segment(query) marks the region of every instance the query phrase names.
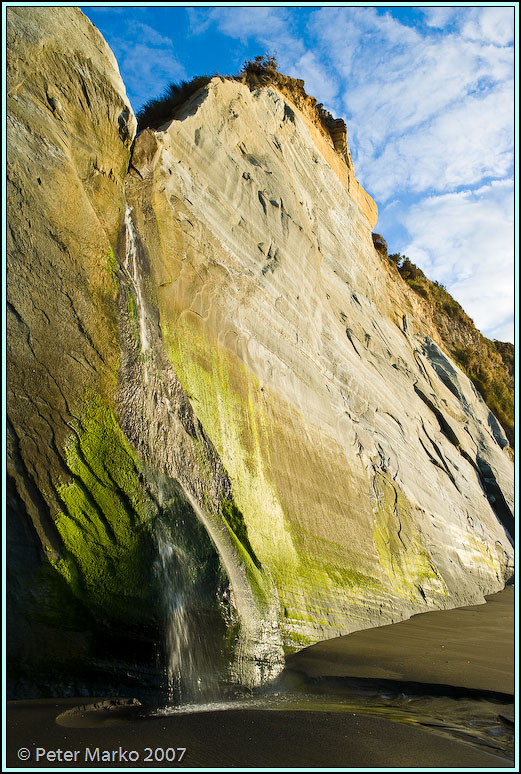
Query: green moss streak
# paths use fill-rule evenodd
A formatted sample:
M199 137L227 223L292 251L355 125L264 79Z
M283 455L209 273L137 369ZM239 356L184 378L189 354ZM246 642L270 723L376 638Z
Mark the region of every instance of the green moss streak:
M358 605L383 589L377 578L356 569L356 562L350 562L345 549L336 545L304 546L286 519L278 494L269 477L274 430L258 381L232 354L207 338L197 327L198 323L179 320L174 331L163 323L163 339L167 353L203 427L215 446L232 482L235 503L225 501L221 507L221 515L232 536L243 559L253 588L261 586L259 567L268 569L278 590L282 606L295 608L290 599L296 593L300 608L291 618L307 617L311 624L323 618L323 610L312 602L317 590L329 612L344 618L346 598Z
M252 548L248 537L247 528L242 513L233 501L223 500L221 507L221 515L229 530L233 532L236 537L248 553L256 567L260 569L261 565Z
M119 288L118 280L117 275L118 266L118 262L111 247L109 247L107 261L107 265L108 269L112 282L113 290L117 292Z
M277 584L277 576L282 576L289 566L297 567L298 559L277 494L266 474L266 439L268 422L259 398L260 392L257 380L225 350L217 345L212 345L190 325L179 321L174 332L163 324L163 338L167 353L186 392L191 398L195 411L205 430L215 446L232 482L236 507L243 516L244 528L240 526L227 505L221 515L248 555L268 565Z
M142 494L139 479L139 467L134 454L120 429L112 412L98 397L92 397L86 404L75 433L71 435L65 447L65 455L72 478L71 483L57 482L55 489L65 509L56 516L56 525L61 536L65 550L63 556L54 566L72 589L91 609L121 618L131 615L131 620L136 614L136 601L143 602L147 597L147 578L150 574L149 557L146 547L150 541L147 525L151 512Z
M375 473L374 484L376 500L375 510L376 514L373 529L374 542L382 565L388 576L394 592L401 597L411 599L420 598L419 585L436 594L447 595L445 583L434 566L425 548L415 532L407 501L397 486L382 473Z

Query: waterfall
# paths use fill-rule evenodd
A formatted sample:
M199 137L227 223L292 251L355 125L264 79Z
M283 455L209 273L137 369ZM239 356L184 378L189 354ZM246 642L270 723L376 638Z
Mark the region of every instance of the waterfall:
M284 667L284 659L277 619L278 598L273 591L269 600L262 604L257 601L244 572L237 562L237 558L225 531L219 530L190 493L185 490L185 494L200 522L204 525L220 556L231 584L232 600L240 620L240 627L232 660L229 666L229 679L238 684L252 688L277 676Z
M164 515L154 528L157 558L154 564L154 573L160 593L164 622L164 671L168 705L209 702L221 698L221 685L252 688L275 677L284 666L278 629L274 623L275 609L266 608L262 617L249 585L237 565L236 559L193 497L185 493L187 506L192 508L194 521L204 528L205 539L211 541L229 580L227 600L225 605L215 588L211 599L201 584L196 542L198 538L186 519ZM234 636L224 649L225 629L236 623ZM213 604L213 616L209 621L208 608Z
M255 583L263 587L260 600L258 587L253 593L246 569L219 511L221 499L231 495L231 485L216 453L199 424L163 348L158 309L148 302L144 275L148 262L133 222L133 209L127 204L124 219L124 247L122 308L121 367L122 374L119 407L123 430L141 457L150 467L146 482L160 508L160 517L155 521L154 536L157 553L153 568L164 620L164 665L168 702L174 704L212 701L217 698L220 683L253 687L277 675L283 667L284 661L278 622L278 601L273 583L266 573L260 573ZM213 590L203 576L210 551L223 574L213 578ZM211 477L201 469L200 453L207 454ZM228 579L223 602L223 575Z
M133 210L127 203L125 211L124 223L125 227L125 258L124 267L132 285L136 298L136 304L139 323L139 335L142 355L144 356L144 372L145 380L148 381L148 376L147 359L146 354L149 349L149 342L146 325L146 310L143 297L141 274L138 259L138 255L136 237L131 215Z
M214 642L210 640L204 626L204 618L201 613L196 580L197 568L192 557L175 539L163 523L156 528L155 535L158 554L154 569L158 585L161 590L165 625L165 673L168 704L173 705L209 701L216 698L220 674L220 666Z

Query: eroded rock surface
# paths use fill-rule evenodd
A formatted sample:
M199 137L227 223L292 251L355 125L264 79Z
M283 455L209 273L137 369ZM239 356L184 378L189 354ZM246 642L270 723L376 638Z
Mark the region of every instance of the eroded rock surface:
M160 132L145 131L137 138L127 187L138 231L149 256L151 283L157 293L163 344L195 411L229 475L235 500L244 515L254 553L273 578L279 594L281 625L287 642L303 642L396 619L430 607L448 607L482 599L482 594L501 589L510 569L512 549L504 528L511 530L510 516L497 517L479 459L487 458L507 503L512 506L512 465L505 451L505 434L496 435L487 408L468 380L431 339L436 334L415 316L414 297L388 270L372 244L370 210L326 160L323 137L274 87L251 91L237 82L214 79Z
M156 650L168 610L172 621L201 621L197 637L224 638L236 655L227 677L252 685L280 669L282 649L400 619L419 611L475 603L502 587L512 571L513 468L502 429L465 376L443 352L435 328L422 315L416 298L373 247L376 205L355 179L342 123L332 138L273 86L252 90L240 82L216 78L197 93L162 130L141 132L129 157L136 124L112 53L91 23L76 8L9 8L8 57L8 414L11 655L16 663L14 696L50 691L68 674L73 693L100 685L122 692L121 674L135 676L138 696L156 681ZM181 589L185 613L170 609L165 580Z
M125 692L129 674L143 692L156 690L169 620L182 607L181 621L196 620L216 638L210 656L217 659L226 635L228 648L241 650L230 677L251 684L269 676L272 663L282 663L281 639L272 624L270 585L266 593L261 578L252 592L254 566L244 567L223 516L240 530L242 519L234 504L228 476L192 409L161 346L155 306L142 298L141 249L134 241L123 187L136 125L113 55L98 32L78 9L22 8L8 11L9 75L8 257L9 425L10 648L12 695L32 695L35 690ZM237 635L236 607L241 609L241 628ZM179 588L165 589L166 579ZM230 601L230 575L235 597ZM204 636L195 626L195 640Z
M124 180L136 124L112 53L95 27L76 8L10 8L7 12L8 72L8 140L7 196L9 229L7 234L8 446L10 676L14 695L33 695L38 685L43 692L68 690L65 673L72 692L107 681L104 658L127 663L142 646L149 652L149 590L144 580L150 576L151 541L143 539L143 522L154 513L153 503L141 487L136 457L118 427L114 412L119 358L119 316L116 247L124 203ZM117 687L117 670L110 666Z

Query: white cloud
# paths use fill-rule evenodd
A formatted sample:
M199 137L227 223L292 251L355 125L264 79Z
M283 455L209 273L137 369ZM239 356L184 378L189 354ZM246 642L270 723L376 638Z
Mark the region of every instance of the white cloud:
M374 195L382 201L393 195L397 190L421 192L429 190L445 191L478 183L486 178L507 176L513 163L513 117L509 101L514 88L507 82L501 88L482 97L470 96L462 103L455 103L430 122L421 125L409 133L393 139L384 149L382 153L359 163L358 169L366 185Z
M129 24L129 31L134 37L138 39L141 44L147 44L156 47L170 49L173 47L174 43L172 39L160 34L157 30L144 23L135 21L131 24Z
M312 16L312 28L323 56L344 78L344 102L355 165L362 182L378 197L385 197L411 186L417 191L437 190L443 191L454 185L470 184L491 175L507 174L512 160L513 76L513 49L492 45L489 37L486 42L467 39L454 31L444 36L423 34L386 15L379 15L374 8L323 8ZM472 20L466 9L452 9L455 20ZM484 25L489 16L479 15Z
M305 82L305 87L308 94L315 96L330 109L337 93L338 87L338 83L320 62L312 51L307 51L302 55L289 67L288 74L296 78L302 78Z
M327 106L331 106L338 89L338 81L331 69L326 68L309 46L294 30L293 18L286 8L280 7L222 7L212 9L210 12L192 9L189 15L191 27L194 34L199 34L202 29L206 30L209 24L214 24L221 33L246 43L252 38L256 39L260 45L259 54L267 53L277 55L279 68L282 72L305 81L305 88L308 93L315 96Z
M450 23L454 16L456 9L450 6L436 6L432 7L427 7L421 9L425 16L425 20L428 26L441 29L445 27Z
M159 33L147 24L134 20L128 20L124 22L121 35L111 40L111 45L117 58L129 97L136 110L149 100L161 94L169 83L179 81L186 77L186 71L176 56L174 40Z
M286 24L286 15L283 10L271 7L259 7L253 8L245 7L216 8L212 13L213 18L217 21L218 28L225 34L244 41L251 37L259 38L269 44L275 39L286 38L288 34Z
M514 275L513 237L514 231L513 183L504 181L495 181L477 190L429 197L414 205L402 219L411 237L411 241L402 251L423 269L429 278L441 282L463 307L481 331L488 337L513 341Z
M497 45L502 46L506 45L512 41L514 37L514 7L504 7L490 6L488 7L477 7L471 9L470 17L462 27L462 35L471 39L490 42Z
M302 43L292 35L289 28L290 24L290 16L283 7L245 7L217 7L210 10L206 9L191 9L189 16L191 29L193 34L199 34L207 29L210 24L214 24L221 33L246 43L252 38L256 38L265 48L259 53L275 53L275 49L288 45L292 49L297 47L301 54L304 50Z
M314 39L313 46L319 50L323 60L329 59L335 70L344 78L346 88L358 88L364 81L368 86L375 83L374 73L378 72L390 75L397 64L407 64L408 58L402 54L410 47L414 47L421 41L421 37L415 29L402 25L388 14L379 15L374 7L364 8L322 8L312 15L309 25L309 34ZM394 61L389 61L391 55Z

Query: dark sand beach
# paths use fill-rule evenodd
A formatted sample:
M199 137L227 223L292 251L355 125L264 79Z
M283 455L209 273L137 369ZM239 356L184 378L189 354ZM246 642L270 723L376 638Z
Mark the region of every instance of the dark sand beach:
M514 590L511 586L481 606L419 615L405 622L358 633L315 645L289 657L287 673L268 690L244 700L159 714L137 705L113 705L111 709L88 709L97 699L56 699L9 702L7 716L7 763L8 767L50 768L199 768L408 768L514 768L509 740L513 733L514 615ZM16 755L24 747L31 756L23 762ZM165 754L176 761L153 760Z
M510 694L514 692L514 633L515 589L510 585L501 592L487 598L487 604L442 611L427 612L395 624L361 631L313 645L287 658L287 666L303 672L310 677L326 676L371 678L412 682L440 684Z

